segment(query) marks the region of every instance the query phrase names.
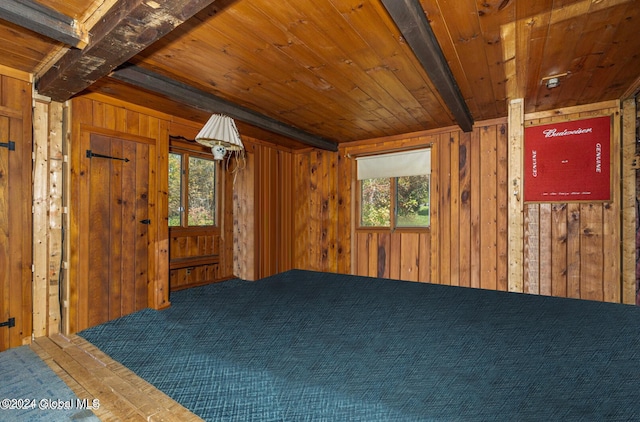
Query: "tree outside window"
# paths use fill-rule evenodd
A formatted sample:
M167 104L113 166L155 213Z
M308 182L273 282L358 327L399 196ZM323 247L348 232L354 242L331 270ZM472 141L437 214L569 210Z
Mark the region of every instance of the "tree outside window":
M169 227L185 227L212 226L216 225L216 194L217 166L214 160L197 156L191 153L183 153L171 152L169 156Z
M430 149L419 150L364 157L358 160L359 198L360 227L397 228L426 228L430 226Z

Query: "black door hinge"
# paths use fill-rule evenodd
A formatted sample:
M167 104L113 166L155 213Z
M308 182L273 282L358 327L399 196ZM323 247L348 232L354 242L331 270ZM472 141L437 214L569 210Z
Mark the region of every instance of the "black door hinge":
M9 149L11 151L15 151L15 142L11 141L6 142L0 143L0 147L5 147Z
M0 327L2 327L6 326L9 328L15 327L15 319L16 318L12 317L7 320L7 321L0 323Z
M151 224L151 220L149 219L142 219L144 220L140 220L140 223L144 224L149 225Z

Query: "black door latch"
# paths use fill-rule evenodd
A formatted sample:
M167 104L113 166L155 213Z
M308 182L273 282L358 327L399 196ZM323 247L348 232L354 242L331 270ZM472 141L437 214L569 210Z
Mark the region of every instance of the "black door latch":
M0 327L2 327L6 326L9 328L15 327L15 319L16 318L12 317L7 320L7 321L0 323Z

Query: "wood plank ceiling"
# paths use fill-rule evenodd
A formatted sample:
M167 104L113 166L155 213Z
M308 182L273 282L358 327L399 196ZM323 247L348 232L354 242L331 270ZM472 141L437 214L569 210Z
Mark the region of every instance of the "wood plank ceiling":
M276 0L39 0L7 0L0 9L0 64L34 74L39 92L61 102L85 91L99 92L203 123L211 112L226 112L236 118L241 132L293 148L312 146L332 150L341 142L375 138L458 124L465 131L473 122L506 116L508 98L524 97L526 113L627 97L637 93L640 74L640 0L397 0ZM12 3L52 12L48 15L62 23L71 18L75 39L70 41L35 26L39 19L35 11L10 12ZM426 44L429 31L435 36L437 57ZM546 79L558 75L560 86L547 89ZM415 26L425 24L416 37Z

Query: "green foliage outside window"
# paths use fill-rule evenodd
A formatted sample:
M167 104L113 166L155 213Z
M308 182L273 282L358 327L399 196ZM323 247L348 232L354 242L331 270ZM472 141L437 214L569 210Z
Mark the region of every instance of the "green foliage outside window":
M386 178L377 178L373 179L365 179L361 181L361 206L362 210L361 215L361 226L384 227L390 225L390 219L391 203L390 196L391 188L390 179Z
M188 218L188 226L203 226L215 224L215 162L211 160L194 157L189 157L188 190L189 207Z
M396 178L397 193L396 198L396 227L428 227L430 224L429 199L429 175L420 175L416 176L409 176Z
M210 159L178 153L169 153L169 190L168 194L169 208L169 226L211 226L216 224L216 162ZM187 211L186 219L182 217L185 211Z
M169 226L180 226L181 224L182 197L181 193L182 187L182 154L170 153L169 156L169 190L168 194L169 208Z
M391 227L391 214L394 214L395 227L430 227L430 175L425 175L391 178L361 179L361 199L360 203L361 209L361 220L360 225L366 227ZM392 182L394 188L392 192Z

